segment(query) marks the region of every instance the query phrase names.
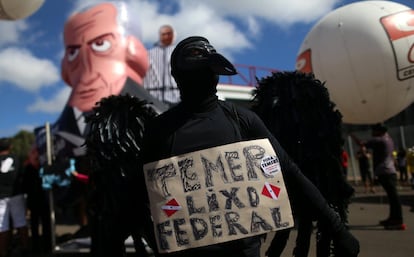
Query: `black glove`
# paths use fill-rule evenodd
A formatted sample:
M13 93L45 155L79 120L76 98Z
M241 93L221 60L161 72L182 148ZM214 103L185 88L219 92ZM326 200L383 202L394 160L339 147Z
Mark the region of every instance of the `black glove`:
M350 233L348 229L344 227L344 228L339 231L335 234L333 242L334 244L335 257L355 257L359 255L360 249L359 241Z

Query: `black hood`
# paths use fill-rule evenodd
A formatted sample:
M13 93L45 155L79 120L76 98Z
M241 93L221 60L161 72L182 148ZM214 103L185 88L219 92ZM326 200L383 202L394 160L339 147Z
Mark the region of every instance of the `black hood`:
M173 73L178 72L191 72L197 70L203 70L210 69L215 75L234 75L238 73L232 63L216 51L206 38L198 36L192 36L181 41L174 50L171 56L171 68Z
M219 79L219 75L234 75L238 73L232 63L216 51L206 38L197 36L193 36L185 39L178 43L171 56L171 73L175 80L180 91L181 99L183 102L192 103L198 103L216 94L217 90L216 89Z

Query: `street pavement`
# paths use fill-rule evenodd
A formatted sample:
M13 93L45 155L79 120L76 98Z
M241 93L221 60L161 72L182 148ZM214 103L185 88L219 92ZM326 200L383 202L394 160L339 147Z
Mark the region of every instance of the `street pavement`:
M388 205L385 193L380 186L376 186L376 193L364 193L364 189L358 185L354 185L356 192L349 207L349 225L351 233L360 241L360 257L409 257L414 256L414 190L409 186L399 187L399 191L403 207L404 220L407 227L407 230L386 230L382 227L377 225L379 221L388 217ZM54 256L87 256L89 251L87 247L87 240L81 239L75 244L61 244L59 251L55 251ZM79 227L56 224L56 235L61 236L76 231ZM292 256L292 253L296 237L296 230L293 229L287 246L283 254L284 257ZM313 233L310 252L308 257L316 257L316 252L315 233ZM262 257L264 257L264 253L272 236L268 235L269 240L264 242L262 249ZM132 248L129 248L129 252L128 256L132 256Z
M360 241L360 257L410 257L414 256L414 191L410 186L400 187L399 191L402 203L404 219L407 229L403 231L399 230L384 230L383 226L378 226L378 222L388 217L388 205L385 193L380 186L376 187L376 194L364 193L364 189L359 186L355 186L356 192L349 207L349 224L351 233ZM292 256L292 253L296 237L296 230L293 230L290 236L288 244L282 256ZM316 257L316 251L315 232L312 238L310 253L308 257ZM263 246L263 254L269 242L265 242Z

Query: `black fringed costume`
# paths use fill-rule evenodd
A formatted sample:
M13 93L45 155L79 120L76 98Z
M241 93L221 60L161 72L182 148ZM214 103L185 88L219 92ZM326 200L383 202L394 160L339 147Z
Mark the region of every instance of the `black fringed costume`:
M90 216L92 245L91 252L94 256L123 256L125 252L125 241L128 236L132 236L137 255L142 257L148 255L141 239L144 235L145 225L150 226L151 221L141 219L143 211L147 210L136 197L140 195L146 195L145 189L138 186L140 182L138 175L142 169L141 150L145 123L157 115L154 109L144 100L128 95L112 96L102 99L94 109L94 113L86 118L91 128L86 141L88 153L93 169L90 174ZM151 237L144 238L151 244ZM148 213L143 217L149 217ZM151 231L152 227L146 230Z
M340 159L343 144L342 131L342 116L339 111L335 109L335 104L330 101L328 91L322 82L316 79L313 74L308 74L296 72L277 72L258 81L258 86L254 94L253 110L262 118L268 128L279 141L282 146L307 178L313 182L331 206L340 216L343 221L347 223L347 206L354 190L349 186L342 175ZM330 257L332 234L329 225L314 212L312 207L305 203L296 206L295 210L298 232L294 256L308 256L310 238L312 233L314 220L318 220L317 257ZM289 235L289 229L277 233L268 251L268 257L279 257L284 248ZM340 255L334 252L335 257Z

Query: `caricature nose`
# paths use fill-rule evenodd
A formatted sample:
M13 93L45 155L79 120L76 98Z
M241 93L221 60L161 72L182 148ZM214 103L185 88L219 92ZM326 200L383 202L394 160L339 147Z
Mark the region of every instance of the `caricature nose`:
M82 68L87 72L91 72L92 70L92 63L90 49L87 48L89 47L82 47L81 49L81 53L80 53Z
M98 74L94 69L93 66L93 62L92 58L93 58L91 51L86 47L81 49L80 57L81 59L81 72L80 81L85 84L89 84L91 83L97 78Z

